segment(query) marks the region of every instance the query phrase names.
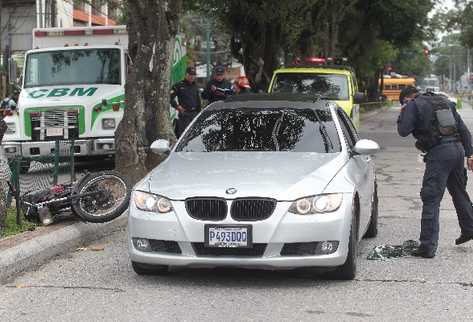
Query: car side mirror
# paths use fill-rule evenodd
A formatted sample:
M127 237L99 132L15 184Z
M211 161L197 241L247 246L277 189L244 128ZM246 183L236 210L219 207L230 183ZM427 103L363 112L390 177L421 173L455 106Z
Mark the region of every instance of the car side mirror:
M160 154L169 153L171 149L170 146L169 141L162 139L158 139L151 144L150 148L153 153Z
M357 92L356 94L355 92L354 98L354 102L355 104L359 104L365 102L366 98L365 94L361 92Z
M8 75L10 84L16 84L17 80L17 66L15 60L12 59L14 58L10 58L8 61Z
M361 155L371 155L376 153L380 150L380 146L375 141L364 139L358 141L355 145L353 149L354 152Z

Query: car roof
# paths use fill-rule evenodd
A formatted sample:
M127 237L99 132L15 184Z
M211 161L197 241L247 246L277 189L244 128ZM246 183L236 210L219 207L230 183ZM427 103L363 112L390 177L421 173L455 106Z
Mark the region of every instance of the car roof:
M220 101L209 105L206 109L216 110L227 109L233 109L246 107L247 108L259 108L263 109L272 108L288 108L286 107L305 109L309 108L312 109L326 110L332 106L336 105L331 101L321 100L315 95L291 94L245 94L229 96L225 101Z
M335 66L315 66L311 67L306 65L300 66L294 66L281 68L274 71L275 74L284 73L313 73L328 74L349 75L353 74L353 70L349 67L341 66L338 68Z

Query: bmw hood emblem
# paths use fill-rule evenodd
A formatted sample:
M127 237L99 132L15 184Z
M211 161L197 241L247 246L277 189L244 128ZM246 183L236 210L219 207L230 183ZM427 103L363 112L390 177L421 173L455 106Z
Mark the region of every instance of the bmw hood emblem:
M232 195L236 193L237 193L237 189L235 188L229 188L226 190L226 194L230 194Z

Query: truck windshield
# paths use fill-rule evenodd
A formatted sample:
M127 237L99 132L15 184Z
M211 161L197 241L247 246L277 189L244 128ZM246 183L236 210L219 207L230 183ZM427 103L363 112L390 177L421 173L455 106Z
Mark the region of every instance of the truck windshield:
M276 75L271 93L284 93L319 94L323 99L336 100L348 100L349 96L347 76L343 75L308 73L281 73Z
M67 50L44 52L32 53L27 56L24 87L46 86L76 84L121 84L120 65L120 49L77 49L75 50Z

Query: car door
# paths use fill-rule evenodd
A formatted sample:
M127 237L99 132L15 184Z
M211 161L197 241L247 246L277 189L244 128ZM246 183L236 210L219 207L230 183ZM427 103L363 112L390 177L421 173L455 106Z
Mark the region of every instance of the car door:
M374 164L370 156L353 154L355 153L350 153L351 155L347 165L347 171L351 179L354 183L360 199L360 224L361 232L364 232L370 220L372 198L374 190L374 181L375 173ZM359 138L358 134L353 124L350 119L343 110L339 108L337 112L344 135L350 152L352 152L355 145Z

